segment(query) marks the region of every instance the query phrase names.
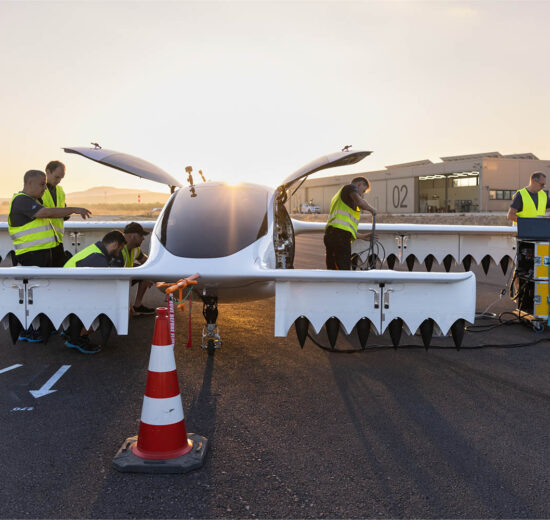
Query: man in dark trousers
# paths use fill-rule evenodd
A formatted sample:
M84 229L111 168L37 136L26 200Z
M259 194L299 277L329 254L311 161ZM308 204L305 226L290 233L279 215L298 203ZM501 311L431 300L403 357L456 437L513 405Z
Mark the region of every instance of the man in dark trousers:
M91 212L85 208L75 207L51 208L44 207L41 199L46 189L46 176L44 172L37 170L30 170L25 173L23 190L13 195L10 205L8 221L9 233L14 245L15 253L18 264L29 266L51 267L51 249L57 246L57 237L50 219L55 218L63 218L72 214L80 214L83 219L90 218Z
M13 195L8 212L8 230L14 246L16 263L25 266L52 267L52 250L57 244L57 237L50 220L52 218L61 218L76 213L81 215L85 219L91 215L90 211L84 208L73 207L59 208L47 208L43 206L41 198L46 190L46 176L44 172L37 170L30 170L25 173L23 190ZM30 329L22 332L19 339L24 341L35 342L43 341L38 331Z
M111 260L118 256L126 243L124 236L119 230L113 230L105 235L102 240L88 246L71 257L64 265L65 268L94 267L110 267ZM90 342L88 332L84 329L79 319L73 316L72 320L69 327L68 334L64 334L66 339L65 346L74 349L84 354L94 354L100 352L101 347Z
M351 242L358 238L368 240L371 234L358 235L357 232L361 209L368 211L375 216L377 211L365 201L362 197L365 192L369 191L370 187L369 181L363 177L358 177L353 179L351 183L341 188L332 199L328 221L325 229L324 242L326 249L326 263L327 269L336 270L351 270Z
M60 184L65 175L65 165L59 161L50 161L46 167L46 173L47 187L42 197L42 202L45 207L50 208L66 208L65 193ZM56 234L57 244L51 251L52 255L52 267L62 267L66 261L63 243L64 229L64 221L70 217L51 218L50 220Z

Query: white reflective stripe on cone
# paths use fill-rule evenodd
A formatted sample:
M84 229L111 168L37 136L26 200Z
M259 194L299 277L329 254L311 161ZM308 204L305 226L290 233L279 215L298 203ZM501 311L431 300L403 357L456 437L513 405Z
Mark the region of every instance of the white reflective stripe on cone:
M152 344L148 370L154 372L169 372L177 369L174 356L174 345L161 346L153 345Z
M141 419L142 422L151 425L171 425L183 421L184 417L180 393L177 396L169 398L160 399L144 396Z

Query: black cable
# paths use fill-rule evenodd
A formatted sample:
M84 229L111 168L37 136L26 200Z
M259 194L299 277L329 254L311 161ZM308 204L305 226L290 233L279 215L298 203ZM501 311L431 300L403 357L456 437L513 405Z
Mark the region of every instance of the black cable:
M375 220L375 214L372 214L371 234L370 239L370 244L369 246L372 254L367 257L368 261L368 268L371 270L376 269L376 256L374 256L375 238L375 231L376 225Z
M333 353L348 354L352 354L373 351L392 349L426 349L423 344L417 345L407 344L395 346L391 345L373 345L358 349L341 349L331 348L324 345L315 340L309 332L308 337L315 345L323 350ZM460 346L460 350L478 350L486 348L507 349L518 348L522 348L536 345L542 342L550 342L550 337L545 337L532 342L505 344L500 345L488 344L473 346ZM430 345L427 349L442 350L457 350L456 346Z
M370 270L371 258L375 259L374 260L371 265L375 265L376 258L380 260L382 264L385 260L385 256L386 254L385 249L380 241L376 240L372 249L370 245L365 249L353 255L358 259L356 266L356 270L366 270L362 268L366 265L368 270ZM366 252L365 260L358 262L361 258ZM380 249L383 251L382 255L380 255Z

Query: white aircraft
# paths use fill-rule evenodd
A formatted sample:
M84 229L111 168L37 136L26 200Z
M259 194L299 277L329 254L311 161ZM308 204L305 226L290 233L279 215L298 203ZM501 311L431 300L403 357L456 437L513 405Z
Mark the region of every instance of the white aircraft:
M170 186L173 193L160 215L152 231L149 258L144 265L131 269L107 269L89 268L67 269L24 267L0 268L1 290L17 289L26 312L14 312L12 303L4 298L0 304L0 319L13 330L38 321L43 325L51 321L51 327L67 326L69 314L76 316L88 327L98 323L97 316L107 317L120 334L127 333L127 294L130 279L172 281L196 273L200 275L195 291L203 300L206 323L202 344L211 353L222 344L217 328L218 302L236 302L276 296L275 335L284 337L294 322L300 344L304 344L310 324L317 333L325 324L330 343L334 347L340 326L349 334L355 329L364 348L371 328L380 335L388 328L394 344L398 344L402 329L413 335L420 328L425 345L429 345L432 334L445 335L451 329L457 347L461 344L465 320L473 323L475 311L475 277L471 272L455 273L400 272L388 270L352 271L302 270L293 269L296 225L298 232L307 232L308 228L291 219L284 205L290 189L315 172L334 167L355 164L371 153L367 151L341 151L318 158L286 177L276 189L248 183L233 186L223 182L208 182L184 187L178 179L152 164L133 156L96 147L63 148L68 153L77 154L104 165ZM77 290L85 296L68 303L66 298ZM60 309L51 302L62 295L64 302ZM108 333L110 329L105 320L100 325Z

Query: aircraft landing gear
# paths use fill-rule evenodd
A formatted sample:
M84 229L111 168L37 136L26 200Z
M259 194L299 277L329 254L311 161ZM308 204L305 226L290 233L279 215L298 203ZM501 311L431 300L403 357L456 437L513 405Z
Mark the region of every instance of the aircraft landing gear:
M203 328L202 337L202 348L207 350L209 356L214 355L216 349L221 348L222 342L217 324L218 309L217 308L217 297L204 297L203 302L203 315L206 320L206 324Z

